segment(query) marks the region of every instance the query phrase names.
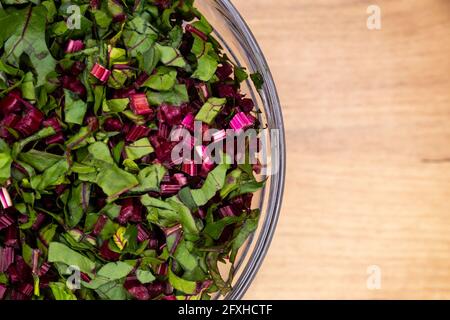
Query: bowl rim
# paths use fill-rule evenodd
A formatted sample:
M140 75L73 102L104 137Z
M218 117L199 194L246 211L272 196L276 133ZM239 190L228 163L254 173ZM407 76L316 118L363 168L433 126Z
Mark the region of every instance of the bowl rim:
M240 300L246 293L257 274L266 256L271 244L280 215L285 185L286 165L286 151L285 132L281 106L275 83L267 61L256 39L251 30L237 9L230 0L215 0L231 14L228 18L242 33L244 37L239 39L240 45L247 47L251 50L255 69L259 71L264 79L263 91L268 101L264 103L264 109L266 112L270 109L273 120L278 126L279 133L278 160L279 166L278 173L271 178L271 183L269 193L271 200L266 208L267 214L261 226L261 233L257 239L253 239L255 246L248 259L248 263L244 267L230 293L227 294L224 299L229 300Z

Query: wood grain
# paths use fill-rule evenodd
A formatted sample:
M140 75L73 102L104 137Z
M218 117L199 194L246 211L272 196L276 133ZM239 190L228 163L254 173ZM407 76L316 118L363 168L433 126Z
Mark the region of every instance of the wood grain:
M283 107L287 136L288 162L286 191L280 222L270 251L255 281L246 295L246 299L413 299L450 298L450 0L381 0L377 1L333 0L233 0L253 31L268 60L278 87ZM366 28L367 7L375 2L382 9L382 30L370 31ZM370 264L380 266L382 273L382 286L380 290L367 290L367 268Z

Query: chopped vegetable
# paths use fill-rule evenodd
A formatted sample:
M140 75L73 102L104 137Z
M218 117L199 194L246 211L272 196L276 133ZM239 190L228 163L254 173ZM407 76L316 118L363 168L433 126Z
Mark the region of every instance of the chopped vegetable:
M21 1L2 1L0 11L0 146L0 300L122 300L129 299L142 300L209 299L218 293L225 294L230 291L232 276L224 279L218 269L235 264L237 253L257 227L259 213L252 208L252 196L265 185L256 178L256 165L231 163L241 154L248 154L250 150L212 150L229 137L246 129L260 129L262 124L255 117L254 102L241 91L241 83L250 77L259 89L263 79L259 73L249 75L244 69L235 67L214 37L213 28L194 6L193 1L160 0L138 1L76 1L82 12L80 25L73 29L68 24L67 8L70 1ZM185 139L171 140L179 132ZM66 285L74 280L79 287Z
M244 113L243 112L239 112L241 113L236 114L230 123L231 128L232 128L237 131L240 131L247 128L252 126L254 123L250 117Z
M6 209L12 207L13 205L12 201L7 189L3 187L0 190L0 199L3 209Z
M110 76L112 72L101 65L97 63L96 63L92 69L91 72L92 75L96 78L102 82L106 82Z
M74 53L80 51L84 48L84 44L83 41L79 40L74 40L70 39L67 44L66 47L65 52L68 53Z
M138 115L145 115L153 113L153 112L150 108L147 98L146 94L134 94L130 97L131 99L131 106L134 113Z

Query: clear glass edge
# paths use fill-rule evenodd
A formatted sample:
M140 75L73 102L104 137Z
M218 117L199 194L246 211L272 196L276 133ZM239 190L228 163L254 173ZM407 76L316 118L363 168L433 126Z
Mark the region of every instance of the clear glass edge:
M286 167L286 155L285 136L283 119L280 101L277 92L273 77L263 53L250 29L234 5L229 0L217 0L216 2L228 11L227 18L240 30L244 37L239 40L241 46L250 49L252 54L249 60L254 64L252 67L261 73L265 81L262 92L264 92L266 105L264 107L268 114L270 110L270 116L280 131L279 145L278 150L279 154L278 158L280 167L278 173L272 179L270 189L268 193L273 201L270 201L267 209L267 214L261 228L261 233L257 239L253 239L255 247L248 258L248 263L244 268L232 289L224 298L227 300L239 300L244 296L253 281L263 262L272 241L279 218L284 191L284 187Z

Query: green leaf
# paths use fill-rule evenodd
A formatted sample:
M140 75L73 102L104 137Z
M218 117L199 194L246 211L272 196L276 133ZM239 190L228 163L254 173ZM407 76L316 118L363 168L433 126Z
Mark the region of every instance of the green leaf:
M103 285L99 288L96 291L100 298L106 300L112 300L117 301L122 300L126 300L128 296L126 289L123 286L122 281L112 281Z
M178 195L177 195L180 200L192 211L195 212L198 208L198 206L192 196L192 191L190 187L185 187L179 191Z
M191 195L193 200L198 207L202 206L208 203L208 201L214 197L218 191L222 189L225 183L226 173L229 167L229 161L225 161L225 163L219 165L213 170L209 173L203 185L200 189L190 190Z
M133 111L129 110L126 110L122 112L122 114L136 124L140 125L144 125L146 122L146 120L144 116L140 115L136 115Z
M234 71L235 79L238 83L242 83L244 81L248 79L248 75L245 69L244 68L236 67L235 67Z
M77 300L76 296L74 294L66 285L66 284L59 282L52 282L48 284L56 301L57 300Z
M96 142L90 145L89 144L88 150L92 158L101 166L105 165L106 164L114 165L114 161L111 155L110 149L109 148L105 143L101 142Z
M201 31L207 35L209 35L211 32L212 34L213 29L209 22L207 20L202 14L200 18L200 19L192 24L195 28Z
M107 112L111 112L116 113L122 112L126 109L129 104L129 99L127 98L123 98L125 99L114 99L106 101L107 100L104 101L103 106L103 111Z
M192 76L192 77L206 82L211 80L217 70L218 65L218 61L213 57L209 55L203 55L202 57L198 59L198 64L197 68Z
M31 185L33 189L42 191L49 187L58 185L64 182L64 179L69 170L69 165L66 159L62 159L54 164L54 165L45 170L42 175L32 177L31 181Z
M108 220L101 232L100 234L100 238L103 240L106 240L110 238L114 235L116 231L119 227L119 225L115 223L110 220Z
M109 13L114 17L121 15L126 14L122 5L120 2L112 0L109 0L105 3L107 3L107 8Z
M95 268L95 263L83 255L71 249L65 245L61 243L55 242L51 242L49 246L48 259L49 262L58 262L63 263L69 266L77 266L81 272L87 273L88 275L92 276Z
M199 234L199 231L196 225L195 220L191 212L188 207L186 207L177 197L173 197L167 200L167 201L173 209L174 211L178 213L180 223L182 224L184 232L188 234L192 234L197 235Z
M207 234L208 235L215 240L219 239L222 233L225 228L226 227L233 224L241 222L245 217L243 214L242 216L234 217L226 217L222 219L215 222L209 223L208 223L203 231L203 233Z
M76 133L66 141L65 145L68 150L75 150L83 147L88 143L87 141L88 137L90 137L92 133L88 127L81 127L78 133Z
M94 113L98 114L97 113L104 100L105 91L105 87L101 86L97 86L93 89L94 101Z
M181 54L178 49L176 49L170 46L164 46L157 44L156 47L159 52L160 56L160 59L161 63L167 66L170 66L183 68L186 66L186 62Z
M125 143L125 141L121 141L111 150L115 162L118 163L119 163L121 157L122 151L124 147Z
M264 187L266 181L259 182L253 179L253 180L248 181L244 181L240 184L239 184L235 190L231 192L229 196L230 198L234 198L240 195L256 192L257 191Z
M102 28L108 28L112 21L112 17L111 17L104 11L100 10L96 10L92 13L94 14L95 21L98 26Z
M2 185L10 178L11 174L11 165L13 161L11 154L11 151L7 143L2 139L0 139L0 185Z
M56 234L57 226L56 224L50 224L46 226L39 231L39 240L41 241L46 245L48 245L53 239Z
M54 18L57 14L57 10L55 4L53 0L47 0L42 2L42 5L46 7L47 9L47 21L48 23L52 23L54 20ZM38 2L40 1L36 0L36 4L38 4ZM14 1L16 0L12 0Z
M241 181L242 174L242 170L238 168L229 173L226 178L226 181L223 187L220 192L221 197L224 198L230 193L238 188Z
M0 71L2 71L6 73L8 75L15 76L19 76L19 77L23 76L23 71L22 71L18 68L13 67L5 63L4 61L0 60Z
M109 78L107 83L109 87L116 89L122 89L125 84L125 83L130 75L130 78L133 74L131 71L113 70L111 75Z
M227 175L226 182L225 184L220 192L221 197L224 198L228 197L233 198L241 195L255 192L259 190L264 186L266 181L262 181L260 182L256 181L251 168L245 168L248 166L241 165L240 167L234 170Z
M116 245L119 249L121 251L123 251L128 242L124 235L126 231L126 228L124 227L119 227L119 228L116 232L113 237L113 240Z
M147 284L152 282L157 278L149 271L138 269L136 272L136 276L139 282L140 282L143 284Z
M33 250L29 245L24 242L22 246L22 255L25 262L31 267L32 267L32 258Z
M105 265L98 271L97 275L103 277L105 277L111 280L116 280L124 278L134 269L134 267L126 263L118 261L120 262L110 263L109 263Z
M144 71L148 74L152 74L160 59L160 55L159 50L155 49L154 45L150 49L143 53L139 53L137 57L138 62L139 64L139 68Z
M196 291L197 286L196 282L186 280L179 277L175 274L173 272L169 266L168 274L168 278L170 283L175 289L180 291L186 294L194 294Z
M27 73L26 73L23 79L21 86L22 97L30 101L35 101L36 99L36 93L34 83L34 78L33 73L29 72Z
M158 36L153 27L150 23L141 17L137 17L127 22L123 34L123 39L126 46L131 56L135 57L139 54L142 54L146 52L152 47L156 40Z
M65 116L65 122L69 123L81 125L83 124L83 120L87 110L87 104L76 96L75 94L70 91L65 89L64 91L65 95L65 104L64 108Z
M143 138L125 147L126 154L128 159L133 160L141 159L143 157L154 152L154 150L148 138Z
M193 255L191 253L188 248L186 244L186 241L182 240L178 245L176 250L174 254L174 256L178 263L182 266L184 270L189 271L191 271L195 269L198 265L197 258Z
M148 221L153 223L162 227L170 227L176 225L179 221L179 216L172 206L164 201L151 197L147 194L141 197L141 202L146 208L148 212L147 219Z
M184 32L182 27L177 25L176 27L175 25L169 33L168 36L170 40L168 43L170 46L171 47L175 48L179 48L182 42Z
M246 219L243 225L240 229L235 230L235 235L231 245L232 252L230 256L230 262L234 263L239 249L240 249L251 234L256 230L258 226L259 216L259 210L254 210L251 217Z
M224 98L209 98L208 100L202 107L198 113L195 118L195 120L204 122L205 123L209 125L211 125L226 103L226 99Z
M148 213L147 219L151 222L163 227L171 227L179 223L183 226L183 229L186 234L196 235L200 234L195 221L190 210L176 197L169 198L165 201L151 197L147 194L141 197L141 202L146 208L149 214Z
M127 171L135 173L135 172L139 172L140 169L139 168L138 164L132 160L128 159L126 159L123 161L123 165Z
M26 172L21 172L23 171L16 169L18 168L11 167L11 176L12 178L18 180L16 181L21 181L25 184L22 185L25 187L29 187L30 185L29 181L28 179L36 175L36 172L33 167L32 167L26 163L19 160L14 161L21 166L25 171Z
M173 210L173 207L168 203L162 200L155 198L151 197L147 194L141 197L141 202L144 206L157 208L160 210Z
M126 245L124 248L123 253L127 254L138 255L136 252L138 249L138 241L137 243L138 230L136 225L128 225L123 235L125 241L124 241Z
M55 134L55 130L51 127L47 127L42 129L38 132L33 135L13 144L12 152L11 154L13 158L16 158L21 152L24 147L29 143L46 138Z
M151 75L148 79L142 86L151 88L151 89L159 91L168 91L172 89L176 83L177 71L171 68L162 67L157 68L155 73Z
M160 189L160 185L162 180L164 176L167 171L164 166L159 164L155 164L145 168L140 171L138 175L139 185L130 191L137 192L148 192L153 191L158 192Z
M171 91L163 92L153 92L151 91L147 92L147 96L148 100L151 105L160 105L164 103L168 103L169 104L178 106L184 103L189 102L189 98L186 86L183 84L176 84Z
M72 229L65 233L61 236L65 241L66 244L72 248L72 249L81 251L92 250L94 245L95 247L96 245L96 241L90 238L85 238L83 232L78 229Z
M0 273L0 284L7 284L8 282L8 276L4 273Z
M114 203L110 203L106 204L100 212L100 213L104 213L109 217L112 219L116 219L119 215L120 214L121 206Z
M86 183L82 183L77 186L72 188L70 197L68 203L68 210L69 214L66 220L69 227L74 227L78 225L82 218L87 212L89 207L90 193L91 187L90 189L90 184Z
M60 21L55 23L50 27L50 34L53 36L64 36L68 31L69 30L66 22L64 21Z
M30 165L37 170L41 172L44 171L64 158L61 156L45 152L40 151L33 149L29 151L24 153L19 154L19 159Z
M83 287L93 289L97 289L104 285L113 281L119 280L124 278L131 273L134 267L124 262L113 262L105 264L97 273L94 279L93 279L88 283L83 283Z
M11 36L15 33L22 23L23 23L25 10L9 10L7 11L0 7L0 25L2 28L2 32L0 35L0 42L3 46L3 42L7 40Z
M208 42L204 42L202 39L197 36L194 36L194 41L192 49L192 53L197 57L197 68L192 76L194 78L196 78L206 82L211 80L215 73L217 69L218 65L218 60L212 44Z
M171 17L175 10L176 9L172 6L164 10L163 11L159 18L159 28L165 32L169 31L172 27Z
M217 252L210 252L207 256L206 262L209 269L209 272L215 284L219 289L222 295L226 295L231 289L231 288L230 284L226 281L224 281L219 270L218 263L219 257L219 253Z
M109 196L109 200L112 200L135 187L140 183L135 176L121 169L116 166L104 167L106 168L101 169L97 177L96 182L102 189L105 194Z
M4 10L0 9L0 26L4 33L3 39L5 42L4 48L5 52L4 56L11 65L17 66L22 54L27 54L37 73L37 88L45 83L47 75L55 70L56 65L56 61L52 56L47 47L46 42L46 38L47 10L45 6L39 6L31 6L22 10L12 10L8 12Z
M259 72L257 72L250 75L250 76L256 88L256 89L261 90L263 86L264 82L264 80L262 76Z
M23 230L27 230L31 228L33 225L37 218L37 214L35 210L32 207L28 206L26 208L26 213L28 216L28 221L25 223L20 225L19 228Z

